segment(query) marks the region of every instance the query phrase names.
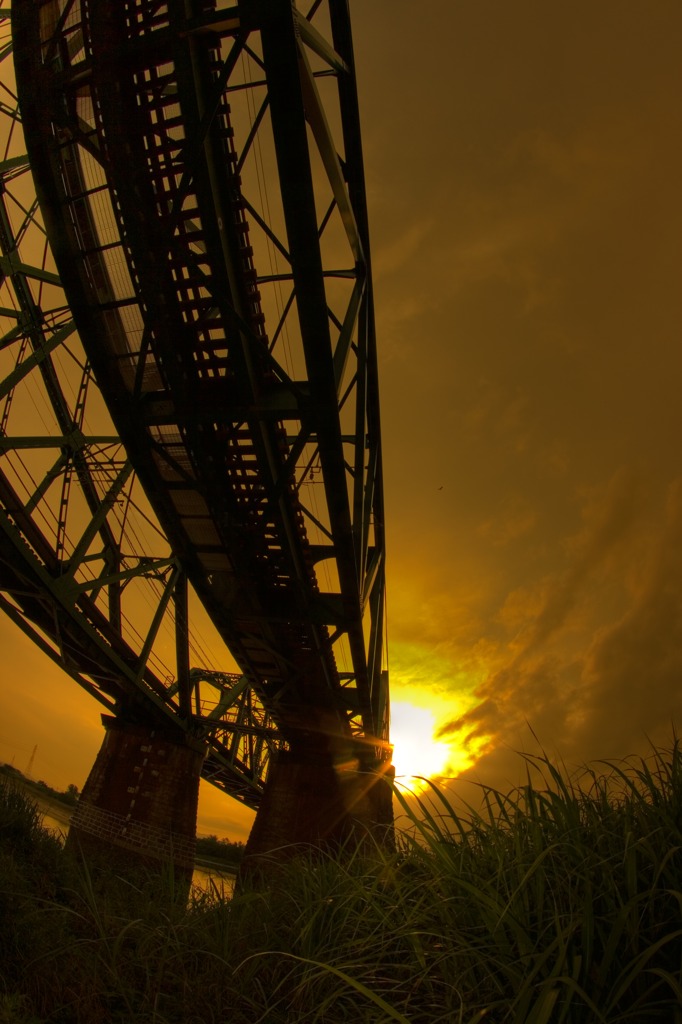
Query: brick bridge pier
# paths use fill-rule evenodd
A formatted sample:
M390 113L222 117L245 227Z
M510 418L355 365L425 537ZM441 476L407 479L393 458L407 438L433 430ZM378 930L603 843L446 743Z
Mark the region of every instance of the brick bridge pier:
M188 886L192 876L196 838L196 822L200 774L206 746L198 741L178 740L178 733L151 728L109 716L102 716L106 734L71 821L67 848L79 850L88 864L128 878L144 873L152 877L168 873L171 866L180 888Z
M134 882L139 878L157 879L173 874L177 891L187 893L194 865L199 784L206 747L202 741L188 739L172 729L154 728L103 714L105 737L72 817L67 847L84 858L89 867ZM389 762L362 761L302 746L297 750L280 751L270 770L261 802L246 847L243 874L250 874L261 866L265 869L303 850L332 848L367 841L391 847L393 834L392 789L393 769Z

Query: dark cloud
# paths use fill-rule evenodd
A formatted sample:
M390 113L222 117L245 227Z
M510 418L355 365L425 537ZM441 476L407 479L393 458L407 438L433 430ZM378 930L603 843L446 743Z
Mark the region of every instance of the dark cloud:
M682 722L682 481L675 481L671 486L661 531L657 538L649 564L644 568L630 607L619 621L598 631L587 655L585 669L585 690L583 699L585 743L594 747L600 736L607 735L612 745L620 749L640 743L643 733L655 737L670 734L675 721Z
M546 585L543 600L529 621L520 627L515 617L516 636L495 653L501 666L475 692L476 703L467 711L442 725L440 732L469 747L485 741L484 753L469 776L499 783L521 767L513 752L537 745L574 765L599 757L620 757L646 749L650 740L665 744L682 718L682 481L671 482L662 516L653 518L633 496L637 492L632 478L619 473L605 490L603 506L590 509L591 524L567 545L575 560L572 568Z

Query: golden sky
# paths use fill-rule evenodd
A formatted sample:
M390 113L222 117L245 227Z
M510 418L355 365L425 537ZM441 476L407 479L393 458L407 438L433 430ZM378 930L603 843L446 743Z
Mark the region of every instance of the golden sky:
M390 655L394 700L404 679L427 687L448 737L490 751L478 761L477 776L498 783L519 770L509 752L534 745L530 727L544 746L572 761L625 755L670 732L682 706L682 400L682 134L681 4L672 1L482 2L358 4L355 17L379 327L388 518Z
M393 701L424 705L451 746L453 771L473 760L473 775L502 788L519 780L514 750L542 745L571 764L645 750L648 738L665 742L682 719L682 144L681 5L678 0L433 0L354 0L353 17L369 203L380 361L389 565L389 654ZM0 723L0 757L24 769L37 743L33 772L56 785L83 782L101 741L98 706L52 666L7 620L0 620L5 661ZM234 803L205 787L199 829L242 836L247 823Z

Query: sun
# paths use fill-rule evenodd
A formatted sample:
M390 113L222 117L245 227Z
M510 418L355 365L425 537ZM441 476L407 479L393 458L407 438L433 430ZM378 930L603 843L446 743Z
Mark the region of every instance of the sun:
M398 783L414 791L424 790L429 784L422 779L437 779L456 775L471 763L466 753L452 744L436 738L437 724L434 712L428 708L401 701L391 701L391 740L394 746L393 763Z

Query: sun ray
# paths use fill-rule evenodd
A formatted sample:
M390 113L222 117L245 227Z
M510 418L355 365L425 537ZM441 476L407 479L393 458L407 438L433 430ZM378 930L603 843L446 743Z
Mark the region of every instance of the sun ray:
M471 765L472 759L468 753L453 742L437 738L438 725L434 711L430 708L403 701L393 701L391 708L391 733L394 750L393 760L398 784L415 791L423 790L429 784L423 780L454 777Z

